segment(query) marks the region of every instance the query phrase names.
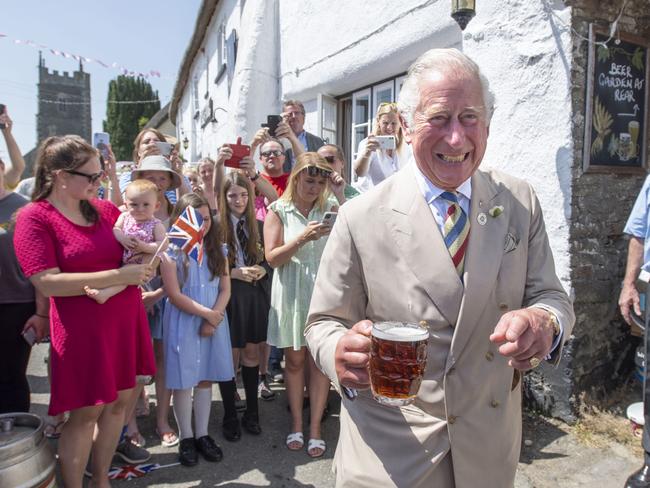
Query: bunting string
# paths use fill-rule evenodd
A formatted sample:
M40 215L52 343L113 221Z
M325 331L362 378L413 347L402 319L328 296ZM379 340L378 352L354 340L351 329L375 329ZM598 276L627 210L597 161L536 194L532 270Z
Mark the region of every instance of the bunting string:
M31 40L24 40L12 38L6 34L0 33L0 40L7 40L12 42L17 45L23 45L39 49L48 51L53 55L75 60L79 62L94 63L109 69L118 69L122 75L137 77L136 76L145 78L154 77L161 78L161 73L157 70L142 71L132 70L116 62L111 63L107 63L101 60L67 52L38 43Z

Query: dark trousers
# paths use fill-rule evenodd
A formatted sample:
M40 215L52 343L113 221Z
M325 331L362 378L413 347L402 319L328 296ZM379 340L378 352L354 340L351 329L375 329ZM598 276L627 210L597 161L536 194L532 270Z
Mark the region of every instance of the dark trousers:
M281 369L281 362L283 359L284 353L283 355L283 350L274 346L269 346L271 347L269 356L269 360L268 365L270 369Z
M30 407L30 391L26 374L31 348L23 338L21 333L26 322L35 312L35 302L18 304L0 304L0 315L2 324L0 328L0 413L21 412L28 412Z

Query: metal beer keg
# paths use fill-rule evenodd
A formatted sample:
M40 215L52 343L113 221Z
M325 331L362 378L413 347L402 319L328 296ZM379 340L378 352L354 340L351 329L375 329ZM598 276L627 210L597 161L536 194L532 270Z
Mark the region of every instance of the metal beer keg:
M0 415L0 488L52 488L56 486L55 479L55 456L44 434L44 423L39 416L27 413L11 413Z

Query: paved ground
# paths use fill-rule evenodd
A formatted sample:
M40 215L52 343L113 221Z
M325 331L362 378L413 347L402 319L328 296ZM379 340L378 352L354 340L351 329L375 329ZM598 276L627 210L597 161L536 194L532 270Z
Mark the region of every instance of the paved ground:
M171 467L152 472L140 479L129 481L114 481L113 486L119 488L143 488L220 487L235 488L253 486L330 488L334 486L334 478L330 470L338 433L338 415L339 405L333 392L329 395L333 414L325 421L323 435L329 446L325 456L317 461L309 458L305 451L289 452L283 443L289 424L283 385L274 385L273 389L278 393L276 400L269 402L261 402L261 420L264 431L259 438L244 433L240 442L230 443L224 440L219 429L222 412L216 387L214 396L211 432L223 449L224 461L214 464L203 461L195 468ZM515 488L571 488L584 487L613 488L622 487L626 476L635 469L640 461L622 445L614 444L602 449L590 448L580 444L563 423L531 415L526 417L524 424L524 439L528 441L523 447ZM34 348L29 368L29 379L32 386L33 412L44 416L48 400L48 391L45 365L43 359L48 346L39 345ZM161 447L155 435L153 421L146 419L139 424L153 456L151 461L162 465L176 462L176 450Z

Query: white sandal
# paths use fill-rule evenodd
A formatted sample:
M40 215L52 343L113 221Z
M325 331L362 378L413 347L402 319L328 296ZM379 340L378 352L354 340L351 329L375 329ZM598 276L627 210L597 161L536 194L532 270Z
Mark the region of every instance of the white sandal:
M301 450L304 445L304 438L302 432L289 433L286 439L286 445L288 449L294 451ZM294 448L289 446L293 443L299 443L301 446Z
M318 458L324 455L326 448L326 444L324 440L320 439L313 439L313 438L308 441L307 454L312 458ZM321 450L318 454L313 454L309 452L315 449Z

